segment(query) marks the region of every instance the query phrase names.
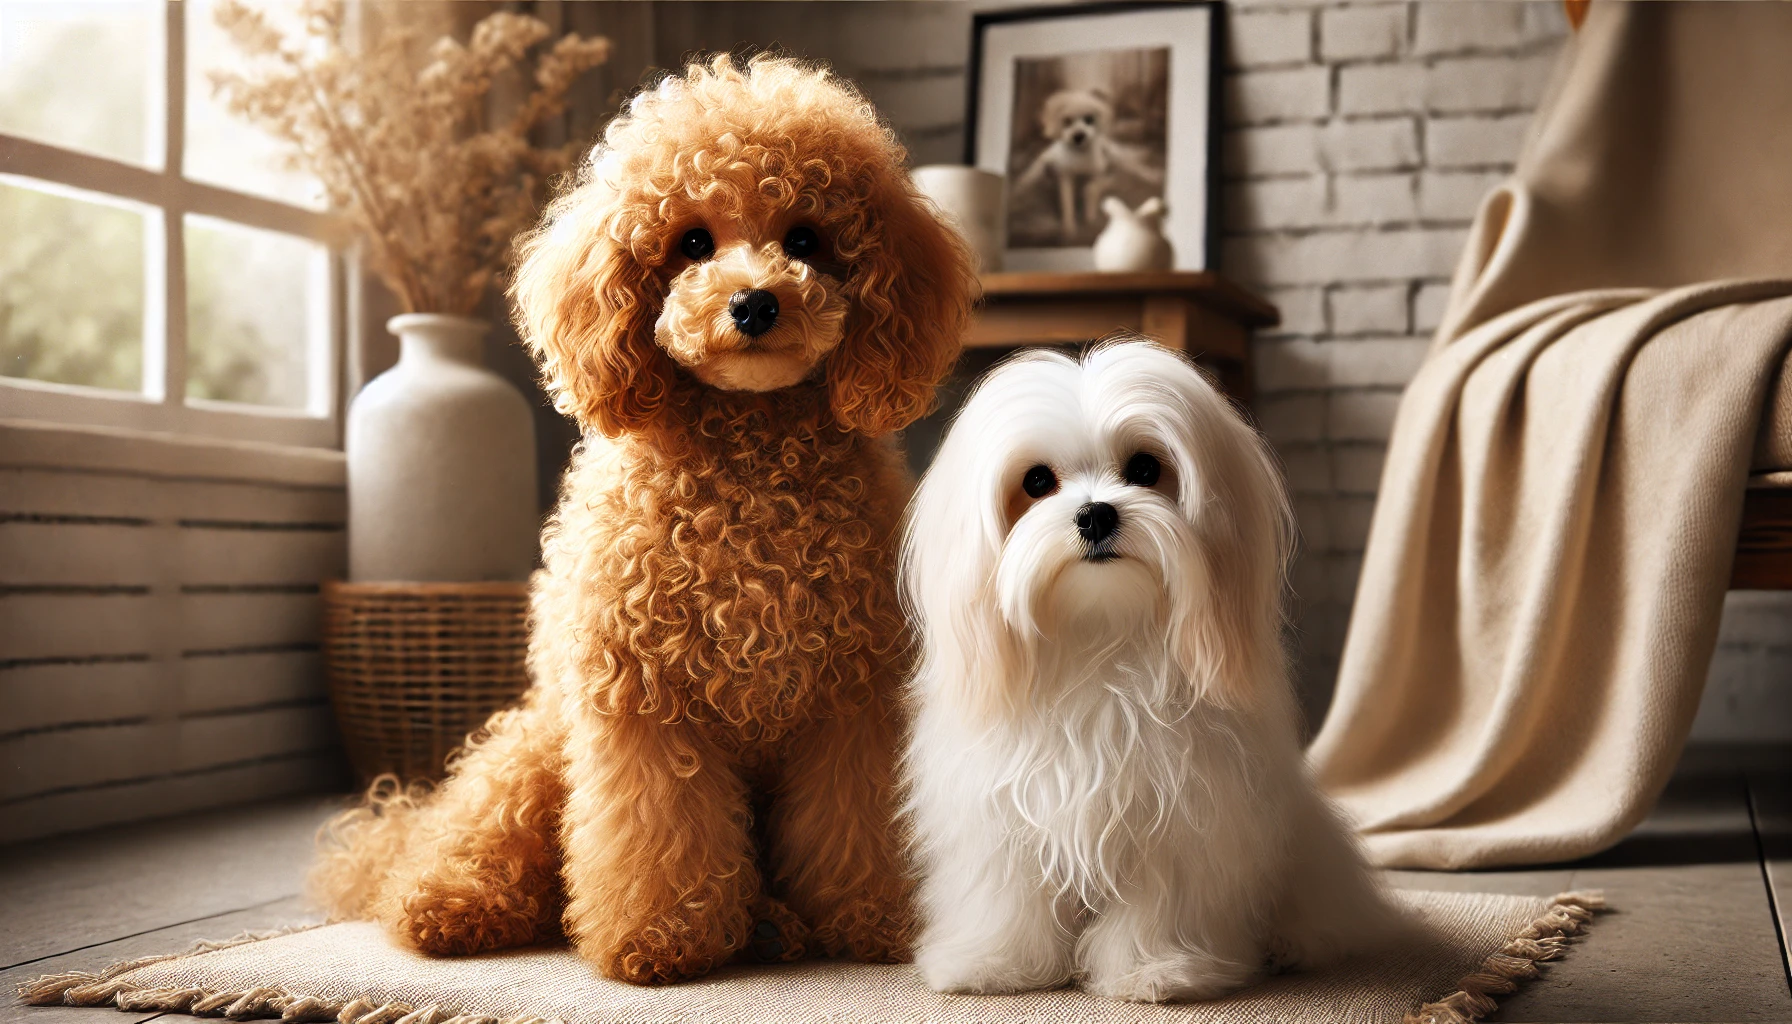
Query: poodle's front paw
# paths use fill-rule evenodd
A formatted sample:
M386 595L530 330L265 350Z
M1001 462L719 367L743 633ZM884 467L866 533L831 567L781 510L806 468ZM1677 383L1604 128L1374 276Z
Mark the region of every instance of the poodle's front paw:
M606 977L639 985L660 985L674 983L705 975L721 964L746 943L750 926L744 908L719 921L713 913L663 913L607 943L580 941L578 951Z
M909 960L912 934L912 918L905 900L858 899L847 903L815 928L814 933L829 954L871 963L897 963Z
M925 983L937 992L964 994L1007 994L1062 987L1071 980L1069 965L1057 963L1022 964L1000 956L966 954L963 950L935 947L923 947L916 957L916 965Z
M1246 986L1254 980L1258 972L1255 967L1196 954L1140 962L1120 971L1092 970L1084 980L1083 987L1093 993L1110 999L1149 1003L1208 1000L1221 997Z
M428 955L459 956L534 944L554 936L552 908L543 907L540 901L502 887L448 883L427 877L415 883L415 887L386 901L376 910L398 941Z
M747 963L776 963L796 961L808 956L811 939L810 928L782 901L766 897L757 901L750 907L751 925L747 942L736 955L735 961Z

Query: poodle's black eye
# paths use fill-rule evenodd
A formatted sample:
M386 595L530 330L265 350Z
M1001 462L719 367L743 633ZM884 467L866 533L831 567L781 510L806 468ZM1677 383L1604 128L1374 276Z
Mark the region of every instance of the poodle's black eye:
M1154 486L1160 478L1161 466L1159 460L1147 452L1138 452L1129 459L1124 468L1123 477L1128 484L1144 487Z
M1058 488L1058 480L1050 468L1042 464L1029 468L1023 477L1022 484L1023 491L1030 497L1037 499L1046 496Z
M783 241L784 252L791 258L801 260L807 259L818 253L821 247L821 238L815 230L806 226L797 226L790 229Z
M714 240L710 232L703 228L693 228L683 234L679 242L679 251L692 260L704 260L716 250Z

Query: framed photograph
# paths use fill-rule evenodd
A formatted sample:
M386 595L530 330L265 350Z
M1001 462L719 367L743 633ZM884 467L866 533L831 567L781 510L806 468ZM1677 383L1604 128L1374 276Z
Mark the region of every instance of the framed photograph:
M1091 245L1106 223L1101 201L1112 195L1133 208L1156 196L1169 208L1163 227L1175 250L1175 269L1213 269L1215 261L1219 5L1193 0L1189 2L1098 4L993 12L974 18L966 163L1007 178L1005 270L1081 271L1092 268Z

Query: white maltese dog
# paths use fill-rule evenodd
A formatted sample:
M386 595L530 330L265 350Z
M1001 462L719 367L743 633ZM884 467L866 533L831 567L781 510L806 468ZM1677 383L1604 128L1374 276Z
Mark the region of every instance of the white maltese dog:
M1292 527L1280 476L1263 442L1191 364L1143 339L1100 345L1080 361L1050 351L1027 351L991 372L965 405L917 492L902 554L905 598L921 629L923 651L911 694L916 713L904 768L921 877L917 965L928 984L939 991L993 993L1056 987L1074 979L1104 997L1144 1001L1212 998L1250 983L1273 965L1319 965L1394 937L1402 924L1339 817L1312 784L1299 748L1298 717L1280 645L1282 580Z

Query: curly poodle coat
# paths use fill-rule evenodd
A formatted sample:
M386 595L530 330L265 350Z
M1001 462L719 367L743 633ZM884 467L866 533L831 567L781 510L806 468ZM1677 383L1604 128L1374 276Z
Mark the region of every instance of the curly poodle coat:
M533 580L532 690L473 737L433 795L402 791L389 782L330 825L312 886L336 917L374 917L403 942L429 953L462 954L567 936L605 976L650 985L698 976L738 954L783 960L819 953L879 961L905 957L911 933L910 888L894 823L894 765L903 727L897 702L910 642L894 590L894 545L910 483L890 434L925 412L954 361L976 286L968 253L907 181L904 150L865 99L821 70L791 60L759 58L742 67L720 57L639 94L609 127L577 182L527 241L513 291L522 332L558 405L585 429L544 537L544 567Z

